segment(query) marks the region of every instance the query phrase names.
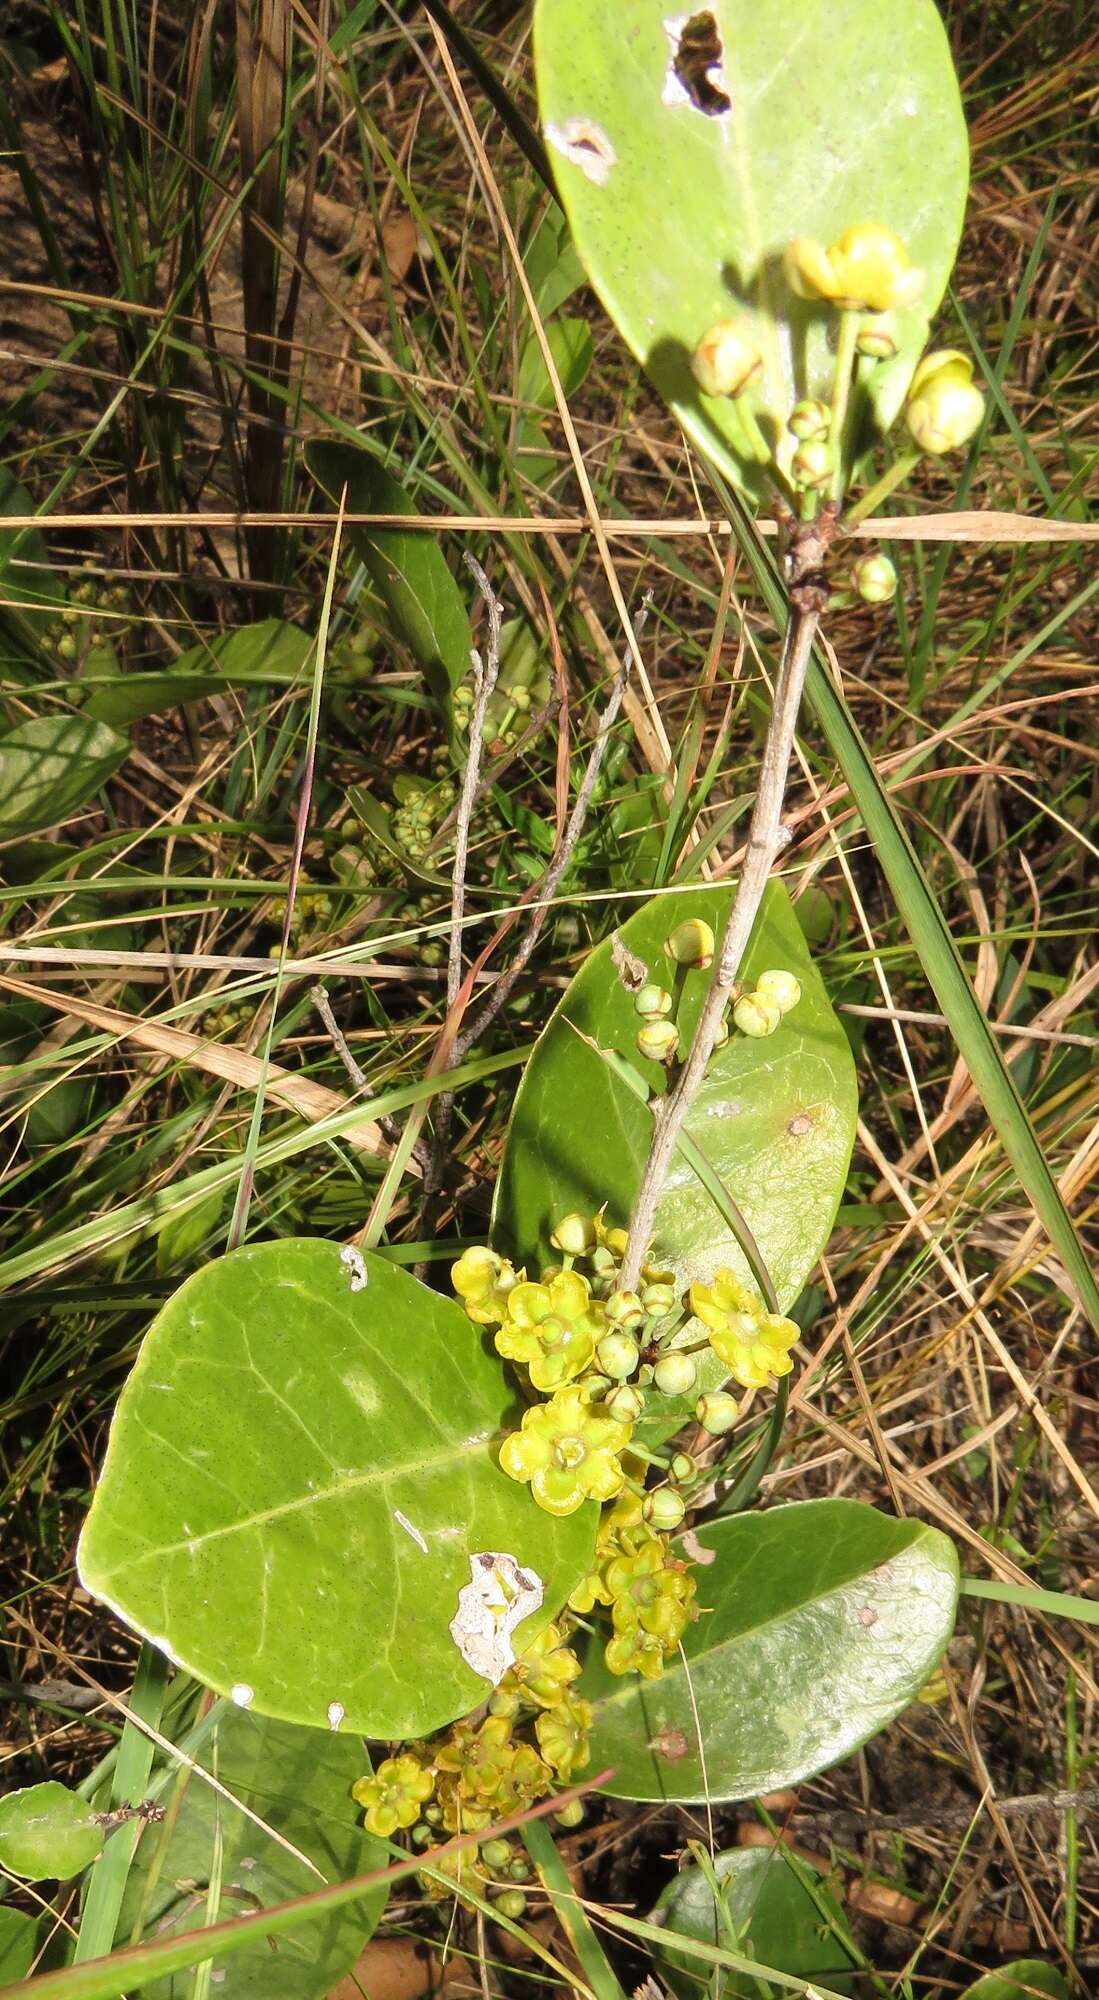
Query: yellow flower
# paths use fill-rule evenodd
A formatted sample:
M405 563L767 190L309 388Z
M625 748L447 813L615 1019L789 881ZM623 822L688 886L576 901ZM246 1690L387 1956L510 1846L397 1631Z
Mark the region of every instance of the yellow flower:
M516 1273L510 1263L485 1246L473 1246L451 1268L451 1280L468 1316L478 1324L497 1325L506 1315L508 1297L522 1275Z
M770 1378L788 1374L793 1367L789 1351L800 1335L796 1323L784 1316L765 1312L731 1270L718 1269L711 1285L693 1284L690 1290L690 1308L708 1329L711 1347L739 1383L748 1388L764 1388Z
M514 1690L545 1709L555 1707L567 1699L569 1685L581 1672L581 1661L565 1642L559 1626L551 1622L544 1628L524 1654L519 1657L500 1685L509 1694Z
M666 1543L656 1538L633 1554L612 1559L605 1570L606 1584L613 1598L612 1619L616 1632L629 1636L637 1626L659 1639L666 1649L676 1646L690 1620L696 1586L685 1565L666 1559Z
M352 1788L352 1795L365 1809L364 1820L368 1832L388 1838L399 1828L407 1827L419 1818L421 1807L434 1790L434 1778L412 1753L406 1753L382 1762L373 1776L358 1780Z
M596 1340L606 1325L602 1306L592 1301L587 1280L574 1270L554 1273L545 1283L518 1282L507 1295L506 1316L494 1337L496 1348L506 1359L527 1363L533 1387L548 1393L579 1376L591 1364Z
M589 1733L593 1717L592 1704L581 1697L569 1695L558 1707L539 1714L535 1722L535 1730L542 1756L554 1771L559 1781L568 1785L576 1772L584 1768L590 1760Z
M984 397L973 381L973 362L963 351L935 350L924 356L913 375L905 411L907 427L922 451L937 456L960 447L975 433L984 415Z
M647 1679L654 1680L661 1677L664 1671L664 1646L659 1637L647 1631L638 1623L627 1632L617 1632L605 1647L604 1656L608 1671L620 1677L634 1669Z
M592 1413L588 1391L574 1385L558 1391L550 1400L525 1411L520 1431L506 1438L500 1450L500 1467L514 1480L530 1483L534 1501L549 1513L563 1517L574 1512L588 1499L603 1501L615 1498L624 1484L624 1474L617 1455L629 1441L630 1427Z
M845 310L868 310L878 313L916 305L924 289L925 272L911 265L904 244L893 232L879 224L865 223L849 228L829 248L812 238L794 238L784 254L784 271L792 290L801 298L827 300Z

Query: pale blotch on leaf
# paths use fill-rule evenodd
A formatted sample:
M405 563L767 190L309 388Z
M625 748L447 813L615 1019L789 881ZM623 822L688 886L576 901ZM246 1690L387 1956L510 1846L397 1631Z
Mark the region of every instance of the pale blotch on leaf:
M473 1672L496 1687L516 1658L511 1636L519 1624L542 1606L544 1591L542 1580L534 1571L522 1568L509 1553L481 1552L470 1556L471 1581L459 1591L457 1612L448 1629L462 1657Z
M393 1517L406 1534L414 1541L424 1554L429 1554L428 1544L421 1531L398 1509L393 1509Z
M333 1732L338 1730L345 1716L345 1707L340 1701L333 1701L328 1705L327 1714L328 1726Z
M254 1697L254 1689L246 1683L237 1683L230 1689L230 1698L237 1707L244 1709L250 1705Z
M601 187L606 184L611 168L617 164L617 154L607 134L595 123L582 117L572 117L562 126L547 122L545 129L546 142L580 169L594 185Z
M362 1253L353 1245L347 1245L340 1250L340 1261L350 1273L350 1288L353 1294L364 1290L368 1282L368 1276Z

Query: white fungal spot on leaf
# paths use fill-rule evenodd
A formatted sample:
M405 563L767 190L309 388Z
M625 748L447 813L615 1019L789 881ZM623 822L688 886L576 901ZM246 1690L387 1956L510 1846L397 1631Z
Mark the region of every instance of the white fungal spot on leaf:
M617 164L617 154L607 134L592 121L582 117L572 117L562 127L550 122L545 125L545 138L551 146L578 167L593 184L601 187L606 184L611 168Z
M483 1551L470 1556L471 1580L459 1593L457 1613L448 1628L463 1659L473 1672L496 1687L516 1658L511 1637L519 1623L542 1606L544 1594L543 1581L534 1571L522 1568L511 1554Z
M413 1525L399 1509L393 1509L393 1516L397 1523L413 1541L417 1544L424 1554L429 1553L428 1544L421 1531Z
M353 1294L366 1288L368 1281L368 1274L362 1254L354 1245L346 1245L340 1251L340 1261L350 1272L350 1288Z
M245 1683L234 1684L230 1691L230 1698L237 1707L244 1709L250 1705L254 1697L254 1691L252 1687Z
M332 1701L327 1707L327 1718L329 1728L334 1731L338 1730L346 1713L344 1705L338 1701Z

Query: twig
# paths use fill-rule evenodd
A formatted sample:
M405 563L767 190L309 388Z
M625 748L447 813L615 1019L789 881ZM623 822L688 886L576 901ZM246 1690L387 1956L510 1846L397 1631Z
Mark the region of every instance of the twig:
M506 1004L531 957L550 911L556 891L571 861L584 828L591 799L613 727L624 697L629 675L630 655L624 656L599 722L587 765L562 840L537 889L538 905L511 964L499 977L482 1010L456 1043L455 1060L460 1062L494 1022ZM648 609L648 596L634 622L635 635L642 631Z
M358 1091L367 1096L371 1094L368 1079L353 1055L334 1016L325 988L318 983L310 989L310 997L336 1049L350 1080Z
M477 797L487 709L499 675L502 609L481 566L467 550L462 557L474 578L487 608L488 637L484 660L476 647L471 652L475 698L469 726L466 762L457 810L452 877L451 915L447 970L447 1032L454 1033L453 1017L462 985L462 945L470 827ZM453 1093L445 1092L438 1099L432 1149L425 1176L425 1222L430 1230L433 1203L441 1185L453 1111ZM442 1069L453 1068L459 1059L455 1044L443 1059Z
M656 1209L683 1126L703 1080L775 860L785 843L781 818L789 764L807 667L820 615L828 596L821 569L837 523L834 511L828 507L815 522L799 524L792 533L787 562L791 606L741 875L691 1045L668 1094L654 1103L652 1141L632 1215L620 1282L624 1290L635 1290L654 1224Z

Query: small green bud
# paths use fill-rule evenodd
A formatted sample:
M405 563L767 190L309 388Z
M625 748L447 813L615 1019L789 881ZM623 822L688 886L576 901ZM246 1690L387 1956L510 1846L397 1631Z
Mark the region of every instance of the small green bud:
M640 1054L648 1059L666 1064L674 1059L679 1043L679 1032L674 1022L664 1019L645 1022L637 1034L637 1047Z
M756 987L756 999L765 999L778 1007L780 1014L784 1015L798 1005L801 998L801 986L795 975L783 969L767 969L759 975Z
M699 342L691 359L691 371L703 393L712 397L741 395L762 372L763 359L751 320L743 317L721 321L710 327Z
M742 1033L752 1038L762 1038L771 1034L778 1027L781 1016L778 1007L766 997L753 993L742 995L733 1008L733 1019L736 1026Z
M411 1838L414 1845L419 1848L428 1847L436 1837L436 1829L424 1822L419 1822L411 1829Z
M521 1883L530 1881L530 1869L528 1863L520 1857L517 1857L509 1863L508 1874L512 1882Z
M788 420L788 428L801 442L828 437L831 425L831 412L829 406L822 401L814 399L804 399L796 403Z
M527 1907L526 1896L517 1888L504 1890L494 1898L494 1907L503 1916L514 1921L519 1919L525 1914Z
M582 1799L574 1799L554 1814L555 1821L563 1828L570 1829L580 1826L585 1816L585 1809Z
M831 445L823 438L811 438L799 446L791 461L791 474L798 485L811 489L821 488L829 483L835 468L835 459Z
M729 1038L729 1025L727 1015L723 1014L719 1021L714 1041L714 1050L716 1051L725 1046Z
M77 657L77 641L70 633L65 633L57 643L57 652L59 657L66 662L72 662Z
M441 1825L443 1816L442 1810L438 1805L432 1804L425 1807L422 1817L427 1822L433 1826Z
M670 1467L670 1476L678 1484L685 1484L690 1482L696 1475L698 1469L696 1460L689 1453L677 1452L672 1459Z
M648 983L639 990L634 999L634 1007L637 1014L647 1019L662 1019L670 1016L674 1006L673 996L668 990L655 983Z
M880 552L862 558L854 564L851 573L851 582L858 595L865 601L874 604L887 602L894 596L897 585L897 574L894 564L887 556Z
M645 1399L640 1390L630 1383L623 1383L616 1387L603 1403L603 1410L615 1421L632 1425L639 1421L645 1407Z
M496 1873L509 1866L512 1858L512 1851L509 1843L503 1839L492 1839L483 1844L479 1850L481 1859L487 1868Z
M714 933L709 924L700 919L688 919L677 925L665 942L664 951L676 964L697 969L705 969L712 963L715 947Z
M731 1429L739 1418L739 1406L736 1399L727 1393L721 1391L701 1396L695 1406L695 1415L699 1424L712 1436L719 1436Z
M652 1317L661 1316L671 1311L676 1305L678 1295L673 1284L661 1282L654 1282L644 1286L640 1296L641 1304L645 1313Z
M694 1357L679 1350L673 1350L656 1361L653 1375L654 1385L662 1394L672 1397L689 1394L696 1384L697 1368Z
M556 1223L550 1235L550 1243L564 1254L576 1257L583 1256L594 1246L596 1239L594 1227L591 1219L578 1213L570 1213Z
M618 1327L625 1328L637 1325L644 1316L641 1300L635 1292L618 1290L611 1293L606 1302L605 1310L609 1319Z
M596 1356L600 1369L615 1381L625 1381L636 1372L640 1356L640 1351L637 1344L628 1334L616 1332L604 1336L597 1345Z
M531 708L531 696L530 689L524 686L516 686L510 690L510 699L513 706L521 713L526 713Z
M642 1506L642 1513L649 1525L660 1532L672 1532L681 1525L685 1515L685 1505L681 1496L666 1486L660 1486L647 1494Z
M856 337L856 349L861 354L879 360L892 358L898 351L898 340L895 316L889 311L866 318L861 324Z

